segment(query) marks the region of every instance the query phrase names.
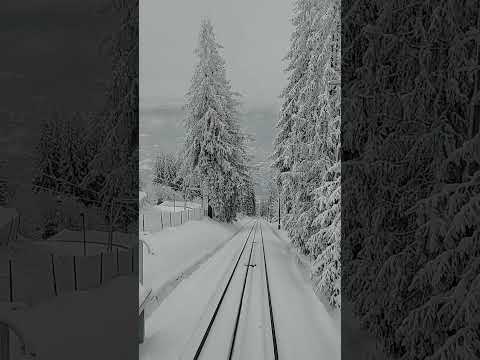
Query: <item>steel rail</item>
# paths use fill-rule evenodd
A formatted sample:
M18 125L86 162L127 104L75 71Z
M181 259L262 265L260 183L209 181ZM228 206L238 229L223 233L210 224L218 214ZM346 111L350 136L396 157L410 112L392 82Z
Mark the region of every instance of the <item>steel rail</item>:
M230 345L229 352L228 360L231 360L233 356L233 353L235 345L236 336L238 328L241 311L242 307L246 283L249 271L253 249L254 242L257 230L255 229L254 235L253 238L251 245L250 251L245 273L242 290L240 297L240 300L238 308L232 337Z
M260 223L260 230L261 234L262 244L264 259L264 264L266 281L268 298L269 309L270 317L271 329L273 346L274 354L274 360L278 360L278 351L274 320L273 309L272 305L271 296L267 266L264 243L263 234L262 228Z
M223 301L230 284L235 273L239 263L241 259L252 232L256 225L256 222L252 227L242 247L242 249L238 257L234 267L227 283L224 289L217 305L206 330L198 347L194 356L193 360L198 360L204 347L209 334L215 320Z

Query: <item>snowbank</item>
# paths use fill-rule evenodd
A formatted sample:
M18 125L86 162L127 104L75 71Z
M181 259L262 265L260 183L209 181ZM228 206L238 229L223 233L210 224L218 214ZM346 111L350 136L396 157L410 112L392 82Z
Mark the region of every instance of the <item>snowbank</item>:
M192 209L195 208L201 208L201 204L200 203L187 201L188 202L180 201L175 201L175 207L180 207L184 208L184 207ZM172 207L174 206L174 202L172 201L165 201L160 205L158 206Z
M160 204L155 206L153 206L157 209L167 212L175 212L184 211L185 207L187 209L199 209L201 208L201 204L193 202L175 201L176 202L170 201L165 201Z
M142 311L152 292L152 289L145 286L141 283L139 283L139 312L141 312Z
M84 236L83 231L78 231L65 229L61 231L45 240L35 242L36 245L43 246L49 249L49 251L58 255L83 255L83 242ZM109 244L109 233L104 231L88 230L85 233L85 238L88 256L102 253L100 252L105 252ZM116 248L118 247L122 249L131 246L137 242L137 238L135 234L131 234L119 232L113 232L112 237L113 247Z
M139 194L139 207L140 209L144 208L147 204L148 200L148 197L146 192L140 191Z
M180 227L174 228L169 228L157 233L142 235L142 239L148 246L143 246L143 283L153 289L153 294L157 295L165 285L179 277L185 271L225 242L239 229L245 220L243 220L235 224L221 224L206 218L199 221L191 221Z
M184 211L184 207L183 205L179 206L179 205L177 202L175 206L171 205L171 206L162 204L154 206L155 209L159 211L166 212L182 212Z
M18 329L20 335L29 346L27 350L37 353L36 359L62 360L66 359L73 360L102 360L107 359L130 360L138 357L136 317L132 311L136 298L127 294L136 294L136 276L125 276L114 280L106 286L88 291L69 294L56 297L38 306L22 309L12 310L3 305L0 308L0 317L14 328Z
M312 284L312 289L314 290L311 274L312 274L312 261L305 255L299 252L292 244L287 233L284 229L278 230L276 223L270 223L266 222L269 226L270 230L280 239L285 242L290 252L292 252L295 256L297 265L302 274L304 280ZM335 323L338 329L340 326L340 309L333 309L330 305L327 298L322 294L318 291L314 291L316 296L329 312L332 318L336 319Z
M200 220L204 215L200 205L196 203L187 203L186 210L184 202L176 202L174 207L172 202L166 202L159 205L146 207L142 209L140 216L140 230L148 232L158 232L167 227L173 227L182 225L193 220Z

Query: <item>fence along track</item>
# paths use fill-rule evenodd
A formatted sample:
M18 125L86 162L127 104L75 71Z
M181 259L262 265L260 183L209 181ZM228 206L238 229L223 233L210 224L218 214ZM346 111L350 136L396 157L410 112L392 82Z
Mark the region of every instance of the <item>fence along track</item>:
M252 227L242 247L242 249L238 257L234 267L227 283L223 291L219 301L216 307L211 319L205 332L195 354L193 359L198 360L200 356L212 327L222 303L230 284L238 266L250 237L253 230L257 224L257 221Z

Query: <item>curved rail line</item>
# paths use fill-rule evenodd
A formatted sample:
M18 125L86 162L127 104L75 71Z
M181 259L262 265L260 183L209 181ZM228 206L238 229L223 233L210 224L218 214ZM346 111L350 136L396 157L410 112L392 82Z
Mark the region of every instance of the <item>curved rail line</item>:
M198 360L203 349L209 334L217 315L230 284L233 277L235 273L241 258L243 254L252 232L256 225L256 222L252 227L249 233L235 264L234 268L225 287L218 303L206 330L198 347L193 359Z

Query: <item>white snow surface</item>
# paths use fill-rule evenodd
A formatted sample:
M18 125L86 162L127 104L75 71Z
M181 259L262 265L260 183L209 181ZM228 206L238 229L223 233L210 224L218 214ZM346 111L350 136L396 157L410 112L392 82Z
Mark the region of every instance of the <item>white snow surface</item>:
M249 270L242 307L234 354L234 359L264 360L273 359L273 351L261 239L263 232L279 356L280 359L295 359L310 360L327 359L331 360L340 359L340 327L324 305L316 297L309 282L297 264L297 258L290 250L287 243L273 233L266 222L261 221L262 232L258 227L253 231L208 338L201 358L210 359L225 358L228 353L250 249L254 240L251 263L257 265ZM166 360L191 359L206 328L251 227L245 227L187 278L182 281L146 320L145 342L140 347L140 360L162 359Z
M143 285L140 281L139 283L139 300L140 312L142 311L144 307L146 302L147 302L149 297L151 294L152 289Z
M97 289L58 296L35 307L12 310L7 303L0 304L0 318L18 330L20 335L28 346L26 350L37 354L36 359L63 360L101 360L105 359L128 360L136 358L138 351L134 341L138 335L137 327L132 327L132 303L125 299L125 294L133 294L136 290L136 278L132 276L125 276L114 279L107 285Z
M185 210L185 208L188 210L195 209L199 209L201 208L201 204L196 203L192 202L176 201L175 202L171 201L165 201L159 205L155 205L154 208L158 210L160 210L164 212L181 212Z
M240 219L238 223L228 225L219 223L207 218L200 220L196 220L190 221L181 226L168 228L156 233L143 233L140 235L146 246L143 246L143 284L153 289L152 294L158 295L161 290L172 281L176 280L183 273L214 251L231 237L247 219Z
M34 244L42 247L57 255L83 255L83 241L84 235L83 231L79 231L64 229L56 234L45 240L35 241ZM105 231L87 230L85 233L87 255L95 255L105 251L109 243L109 233ZM122 245L126 246L135 242L136 236L133 234L118 232L117 231L112 233L114 249L118 245Z

